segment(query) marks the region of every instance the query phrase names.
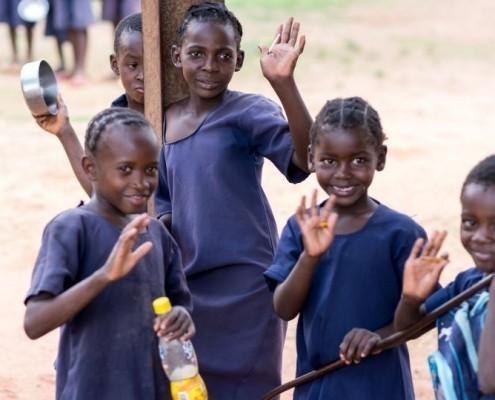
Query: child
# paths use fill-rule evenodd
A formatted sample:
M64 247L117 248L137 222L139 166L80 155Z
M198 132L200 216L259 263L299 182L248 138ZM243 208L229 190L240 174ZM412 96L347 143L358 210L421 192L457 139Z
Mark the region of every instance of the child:
M54 10L53 5L55 0L48 0L49 8L45 23L45 36L50 37L54 37L56 41L56 45L59 61L59 65L55 72L57 78L62 79L66 79L69 75L68 70L67 72L66 67L67 69L65 56L63 50L63 46L66 41L68 41L68 32L55 29Z
M35 339L61 326L61 334L56 365L56 399L168 399L169 389L159 356L157 339L153 329L161 336L189 338L194 334L194 326L186 309L191 309L191 300L182 269L180 254L175 243L162 224L142 212L157 183L159 144L150 124L140 113L124 108L111 108L98 113L89 123L85 141L86 155L83 160L84 170L93 184L93 196L88 203L62 213L53 219L45 228L41 248L35 265L31 287L26 298L25 331L30 338ZM152 302L155 298L168 295L174 305L170 315L154 320Z
M94 21L94 17L90 0L52 0L51 7L53 7L53 27L56 31L63 32L67 32L69 41L73 50L74 60L74 66L71 72L67 76L68 81L73 87L83 86L88 83L86 72L86 59L88 44L88 28Z
M142 24L142 18L141 13L136 13L123 19L118 25L114 35L114 52L110 57L110 65L114 73L120 77L125 93L112 102L111 107L126 107L144 113L144 94ZM42 129L57 136L64 148L76 177L87 194L91 197L92 189L91 183L82 169L81 162L84 151L70 122L67 109L60 95L57 103L59 110L58 115L35 116L36 121Z
M33 32L35 24L36 23L25 21L20 17L17 10L20 0L2 0L0 3L0 23L7 23L9 27L9 36L12 52L12 57L10 67L13 72L18 72L21 61L19 58L18 43L18 29L21 25L25 27L26 35L26 58L25 62L29 62L33 60Z
M316 190L313 195L310 210L306 211L304 196L294 216L290 218L282 233L272 266L265 273L269 286L274 292L274 305L277 313L283 320L290 320L299 315L297 330L297 376L302 375L330 363L339 357L348 363L354 362L359 365L341 369L307 383L295 389L294 398L307 400L358 399L414 399L407 347L402 346L362 360L371 353L378 340L393 333L393 315L401 293L402 269L415 239L426 236L424 230L409 217L387 207L368 195L375 171L382 171L385 166L387 148L384 144L385 137L378 114L372 106L359 97L329 100L318 115L311 129L311 145L309 149L309 168L315 172L319 185L331 197L321 205L316 205Z
M473 259L476 266L458 274L454 281L445 287L434 292L439 280L440 273L448 262L448 255L437 256L446 234L437 232L422 248L423 240L417 241L405 266L404 274L403 293L395 315L395 326L397 330L403 330L445 302L471 286L488 274L495 270L495 156L491 155L475 166L468 175L461 189L461 218L460 235L461 243ZM493 336L484 335L483 346L486 352L482 351L482 347L477 351L480 334L486 312L487 288L475 295L458 308L443 316L437 322L439 334L439 352L434 353L429 359L432 370L436 398L495 399L495 396L483 396L479 390L476 374L478 366L476 352L480 358L480 389L493 393L494 372L491 368L493 364ZM493 333L493 312L485 325ZM461 320L464 310L467 320L464 325ZM452 355L455 359L452 366L448 361ZM451 375L449 381L442 378L447 375ZM493 295L490 300L493 311Z
M278 32L282 35L270 53L265 46L261 46L261 63L263 72L282 101L288 118L288 125L279 106L263 96L232 91L227 88L235 72L241 69L245 53L239 48L243 29L236 17L221 3L204 2L190 7L177 31L177 42L172 48L172 62L182 73L189 87L189 97L171 105L165 112L164 142L160 163L160 179L155 198L155 214L164 221L171 224L171 231L181 250L186 275L194 304L193 318L197 328L194 344L198 354L199 366L210 396L213 400L257 400L280 383L282 347L285 335L285 324L273 313L272 298L261 274L271 262L278 237L274 217L260 183L264 158L269 158L290 181L295 183L307 178L307 147L311 118L295 85L293 71L304 44L303 36L295 49L299 26L290 19Z

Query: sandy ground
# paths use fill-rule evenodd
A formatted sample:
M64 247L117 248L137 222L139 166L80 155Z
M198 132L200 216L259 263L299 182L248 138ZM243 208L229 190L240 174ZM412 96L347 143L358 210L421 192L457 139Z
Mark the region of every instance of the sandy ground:
M298 16L309 41L297 71L297 79L311 112L315 114L327 99L339 96L360 95L369 100L380 113L388 137L389 154L385 170L377 175L370 191L373 196L390 206L412 216L428 230L447 229L449 234L445 248L451 253L451 264L441 280L446 282L471 263L458 241L459 209L458 193L465 175L476 162L493 151L495 140L493 118L495 82L495 31L492 26L495 4L492 0L480 0L469 5L464 0L391 0L372 5L356 5ZM1 73L0 81L3 94L0 98L0 170L4 172L0 184L4 205L0 211L1 224L0 337L0 399L48 400L54 398L54 372L52 367L56 352L57 332L53 332L34 342L26 338L22 328L24 308L23 299L29 285L31 271L44 225L57 213L78 203L85 196L73 176L68 163L57 140L40 131L28 113L21 94L18 76ZM90 31L90 73L94 84L77 90L60 82L60 89L71 113L73 122L82 138L85 125L91 116L109 105L110 101L122 92L119 82L106 79L110 73L107 60L111 47L111 26L99 22ZM244 69L235 77L232 87L240 90L263 93L274 99L274 94L259 73L256 44L261 41L269 44L274 22L261 18L251 18L237 12L245 28L244 46L248 57ZM295 208L302 194L307 194L317 186L313 177L296 186L290 185L268 164L264 177L264 185L273 206L280 229ZM433 399L425 356L435 348L435 335L430 333L410 343L415 386L418 399ZM285 356L284 382L290 380L294 373L294 323L290 323ZM55 66L54 44L42 38L42 26L37 28L37 58L44 58ZM2 52L0 63L8 61L7 30L1 25ZM280 13L281 21L288 15Z

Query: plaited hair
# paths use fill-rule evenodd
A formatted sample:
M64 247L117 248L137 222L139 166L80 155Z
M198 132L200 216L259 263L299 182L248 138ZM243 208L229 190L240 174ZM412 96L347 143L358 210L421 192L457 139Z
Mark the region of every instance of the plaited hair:
M477 164L469 173L466 178L463 184L461 194L463 193L466 186L472 183L481 185L486 188L490 187L495 186L495 155L490 155Z
M142 34L142 13L136 13L131 15L130 15L121 20L115 29L114 38L114 51L117 55L120 47L121 37L124 32L132 33L133 32L137 32Z
M89 123L86 131L85 140L85 152L89 155L96 156L100 140L104 132L108 130L112 126L143 127L147 127L153 129L150 123L141 113L131 109L122 107L112 107L104 110L93 117Z
M318 136L324 129L339 128L344 129L361 128L373 140L376 147L380 147L387 138L383 131L378 113L372 106L363 99L359 97L350 97L348 98L338 98L328 101L317 115L310 131L311 143L314 146L318 141Z
M233 27L238 50L239 50L243 32L241 24L234 14L230 11L227 8L223 3L209 2L204 2L190 6L176 32L176 41L178 45L181 45L186 31L189 25L193 21L199 21L201 22L210 21L226 25L230 24Z

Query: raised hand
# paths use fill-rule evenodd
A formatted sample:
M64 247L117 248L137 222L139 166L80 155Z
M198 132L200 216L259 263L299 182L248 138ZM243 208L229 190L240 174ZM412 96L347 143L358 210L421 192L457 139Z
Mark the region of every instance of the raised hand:
M48 115L34 116L36 123L44 130L55 135L55 136L59 136L69 129L73 129L70 123L68 114L68 110L59 93L57 99L57 105L58 111L56 115Z
M274 81L285 78L292 77L299 55L303 52L305 44L305 37L303 34L299 39L299 44L298 41L300 22L295 22L291 16L286 22L278 27L273 44L269 48L264 45L258 45L261 52L260 61L262 72L265 78L269 81Z
M431 293L438 283L440 275L442 271L449 261L448 253L444 253L440 256L437 256L447 234L446 231L435 231L429 240L424 245L424 239L421 238L416 241L405 264L404 271L403 286L402 291L405 298L422 303Z
M302 234L305 251L308 256L315 257L319 256L325 252L330 246L334 237L335 226L337 219L337 214L332 211L335 201L335 197L331 196L327 201L322 209L319 211L317 205L317 190L314 190L309 211L306 210L306 196L302 197L301 202L296 211L295 217Z
M140 259L150 251L152 247L152 243L148 241L142 244L133 251L132 248L134 245L137 235L146 228L150 221L149 215L145 214L141 214L126 225L106 262L102 268L105 275L110 282L117 280L128 274L136 265Z

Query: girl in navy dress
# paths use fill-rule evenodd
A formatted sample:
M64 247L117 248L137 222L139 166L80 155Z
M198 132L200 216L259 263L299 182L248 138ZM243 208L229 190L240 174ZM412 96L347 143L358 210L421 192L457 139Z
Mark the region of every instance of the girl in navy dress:
M189 96L166 109L164 128L164 141L160 164L160 179L155 198L155 214L171 226L171 231L181 250L187 279L194 303L193 319L197 328L194 344L198 354L199 366L210 396L214 400L257 400L281 382L281 358L286 326L274 313L271 296L262 274L271 262L278 239L278 234L273 214L261 185L262 166L266 157L292 182L296 184L307 177L307 159L308 133L312 121L295 85L293 71L305 43L302 37L296 49L299 25L290 21L279 28L280 37L270 52L266 46L261 47L262 71L281 100L288 117L288 122L277 104L263 96L229 90L228 86L235 72L241 70L244 54L240 47L242 28L238 20L223 4L206 2L191 6L177 32L177 42L172 48L172 63L181 70L189 88Z
M304 196L295 214L290 218L282 233L272 266L264 273L273 292L276 313L286 321L299 316L297 331L297 375L299 376L321 367L339 358L356 365L341 369L309 382L295 389L294 398L307 400L358 399L413 399L414 395L407 349L404 345L365 359L378 341L392 333L394 311L400 298L403 266L416 239L425 236L424 230L409 217L391 209L368 195L375 171L382 171L385 166L387 148L384 144L385 137L378 114L367 102L358 97L328 101L318 115L311 129L311 145L309 149L309 168L315 172L319 185L330 197L318 206L315 191L308 211Z
M194 326L189 315L192 305L176 243L160 222L142 213L157 183L159 143L149 122L138 112L123 108L112 108L97 114L89 124L86 135L83 167L93 185L93 196L88 203L59 214L45 227L41 248L36 261L31 286L26 298L25 330L30 339L35 339L57 328L61 327L58 353L56 363L56 399L104 400L169 399L169 386L159 358L157 336L190 338L194 333ZM151 302L159 296L168 296L174 306L170 314L155 319Z
M436 290L441 272L448 262L448 254L437 256L447 232L436 232L423 247L424 240L417 241L405 266L402 298L396 312L395 326L399 330L403 330L439 306L477 282L488 274L495 271L495 154L479 162L469 173L462 187L460 199L461 209L460 239L463 246L471 256L475 266L458 274L453 282L440 290ZM437 323L439 338L439 351L443 345L443 341L447 342L448 352L455 356L455 363L445 362L451 357L448 353L437 366L437 372L432 378L439 384L435 386L436 398L483 399L495 399L495 341L495 312L494 308L495 284L491 283L491 289L483 289L465 302L459 309L466 307L469 314L469 324L463 324L458 315L451 321L451 326L443 326L444 316L440 317ZM450 380L442 379L444 369L450 369ZM456 334L461 326L462 335ZM475 315L480 315L479 319L473 320ZM457 313L455 309L448 314ZM466 353L464 346L468 349Z

